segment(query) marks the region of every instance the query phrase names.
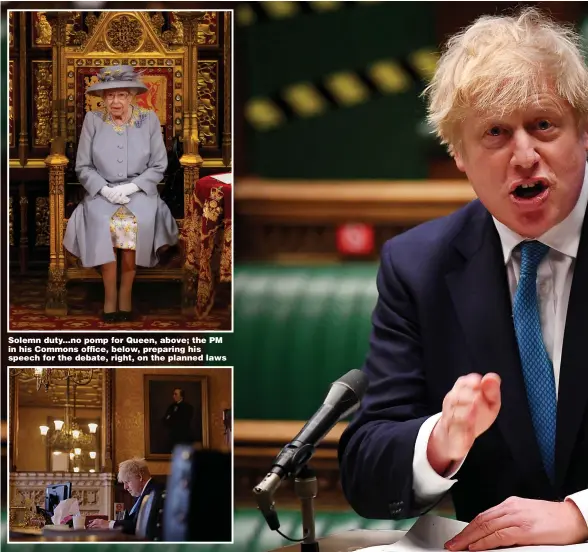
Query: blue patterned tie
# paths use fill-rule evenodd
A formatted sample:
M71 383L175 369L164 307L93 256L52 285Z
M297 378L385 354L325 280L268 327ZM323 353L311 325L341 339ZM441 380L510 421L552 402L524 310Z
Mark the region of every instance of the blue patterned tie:
M553 368L545 347L542 334L537 296L537 270L539 264L549 250L548 246L536 241L529 241L521 243L521 264L520 277L513 304L513 318L527 394L532 420L546 472L552 481L554 477L555 453L556 419L557 404Z

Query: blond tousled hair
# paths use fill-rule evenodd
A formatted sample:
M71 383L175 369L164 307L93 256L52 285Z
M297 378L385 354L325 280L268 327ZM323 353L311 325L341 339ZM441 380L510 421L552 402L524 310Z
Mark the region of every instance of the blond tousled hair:
M143 476L144 479L148 478L150 474L147 462L142 458L135 457L119 463L118 480L120 482L124 482L129 480L131 476Z
M583 58L581 38L571 27L555 22L535 8L525 8L516 15L506 16L482 16L470 26L449 38L438 64L434 77L424 93L428 98L428 121L443 144L447 144L451 154L459 145L459 124L468 112L485 112L500 116L528 106L531 100L541 93L555 94L569 103L576 114L578 125L584 124L588 114L588 70Z

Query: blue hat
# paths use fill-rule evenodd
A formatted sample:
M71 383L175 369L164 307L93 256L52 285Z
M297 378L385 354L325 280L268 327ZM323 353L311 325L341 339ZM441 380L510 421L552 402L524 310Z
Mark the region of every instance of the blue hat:
M135 72L133 66L127 65L114 65L116 66L105 67L101 68L97 76L98 82L89 87L86 91L87 94L95 95L99 96L98 92L106 90L125 88L133 89L136 94L142 94L148 90L147 86L140 80L139 74Z

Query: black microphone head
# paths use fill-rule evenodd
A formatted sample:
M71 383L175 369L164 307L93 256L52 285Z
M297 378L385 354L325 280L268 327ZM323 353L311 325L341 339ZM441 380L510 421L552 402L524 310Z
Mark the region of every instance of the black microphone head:
M367 375L359 369L353 369L334 382L334 384L340 383L350 388L355 394L360 401L362 399L367 389L369 381Z
M368 383L368 378L361 370L354 369L344 375L333 383L325 399L324 404L333 406L339 415L339 419L346 417L358 408L361 400L367 389Z
M324 437L335 425L338 421L355 411L360 405L360 401L368 387L368 377L359 370L352 370L333 383L322 405L304 426L291 443L284 447L274 461L271 472L278 477L277 482L292 474L296 475L312 456L316 447ZM265 480L257 487L262 488Z

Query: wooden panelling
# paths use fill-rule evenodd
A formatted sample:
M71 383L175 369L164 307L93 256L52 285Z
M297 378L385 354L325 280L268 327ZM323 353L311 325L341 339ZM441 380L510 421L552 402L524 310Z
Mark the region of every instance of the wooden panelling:
M366 223L374 229L375 243L372 252L361 259L374 261L386 240L414 226L434 218L449 215L476 197L467 180L379 181L309 181L240 179L235 188L235 218L240 234L248 236L247 240L238 240L237 256L239 260L262 260L272 262L335 262L344 260L337 250L337 227L347 223Z

